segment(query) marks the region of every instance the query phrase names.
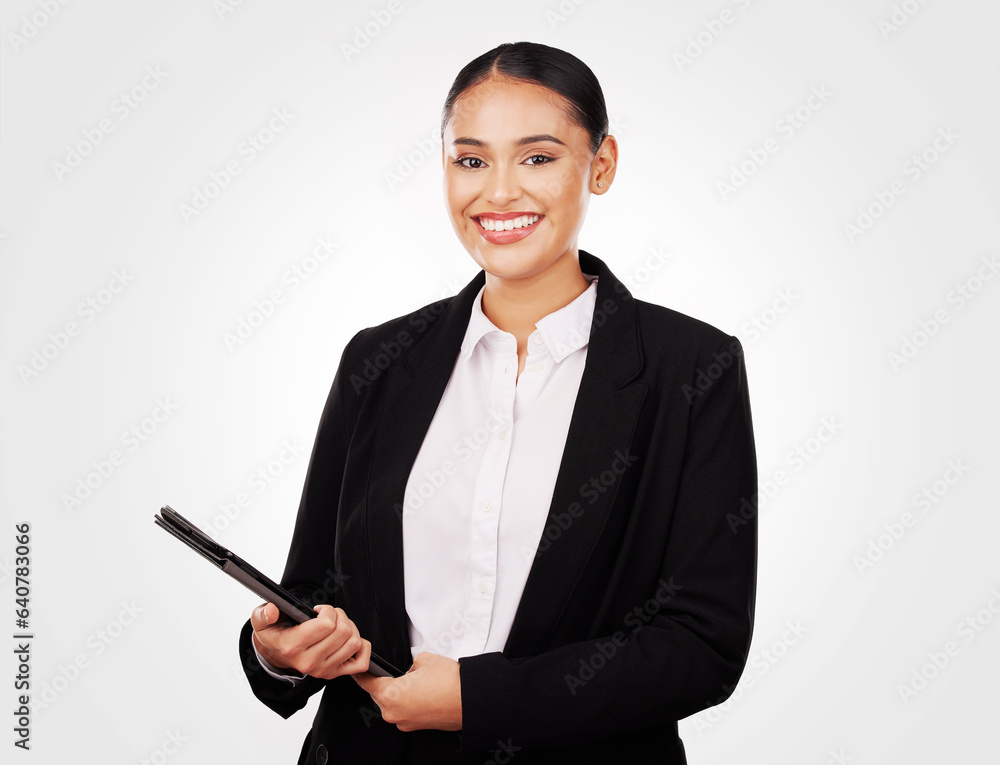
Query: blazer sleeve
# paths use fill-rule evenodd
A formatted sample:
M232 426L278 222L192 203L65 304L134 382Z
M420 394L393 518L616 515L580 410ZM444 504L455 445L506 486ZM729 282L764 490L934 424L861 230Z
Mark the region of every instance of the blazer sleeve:
M281 584L308 602L337 604L336 599L341 579L331 566L336 535L337 508L352 429L348 423L353 421L358 396L349 390L346 383L351 371L349 351L364 329L351 339L345 347L319 423L283 574ZM273 677L261 667L252 644L252 629L248 618L240 634L239 647L241 662L253 692L260 701L285 718L302 708L313 694L342 677L329 681L309 676L296 685Z
M663 391L663 396L679 393L689 401L688 425L674 510L660 514L670 525L661 569L663 580L675 585L665 605L645 624L599 638L561 646L535 656L507 658L499 651L460 659L463 716L462 751L488 748L509 737L521 748L547 748L577 744L614 734L663 725L724 701L734 690L747 660L753 622L756 579L757 513L746 511L747 503L756 507L757 469L745 365L740 341L731 336L721 347L700 352L694 379L681 391ZM646 471L677 471L677 465L645 464Z

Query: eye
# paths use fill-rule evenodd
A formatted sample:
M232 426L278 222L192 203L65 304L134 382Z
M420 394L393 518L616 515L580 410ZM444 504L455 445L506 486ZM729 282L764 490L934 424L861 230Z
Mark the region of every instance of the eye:
M525 161L532 160L543 160L540 162L534 161L530 162L529 166L539 166L554 161L554 158L548 156L543 154L537 154L530 157Z
M482 165L482 160L475 157L459 157L451 164L468 169L479 169ZM471 162L477 162L481 164L472 166L465 164L466 161Z

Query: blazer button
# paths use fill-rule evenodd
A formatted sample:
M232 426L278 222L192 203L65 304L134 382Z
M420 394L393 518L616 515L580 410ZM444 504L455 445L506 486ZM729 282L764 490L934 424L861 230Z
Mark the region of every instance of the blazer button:
M316 762L320 765L326 765L328 761L328 751L324 744L320 744L316 751Z

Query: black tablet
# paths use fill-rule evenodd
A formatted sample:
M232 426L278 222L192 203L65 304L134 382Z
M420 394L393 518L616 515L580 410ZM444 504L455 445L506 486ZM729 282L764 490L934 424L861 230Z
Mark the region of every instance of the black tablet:
M318 615L312 607L262 573L228 549L212 539L169 506L164 506L154 517L154 522L260 597L275 604L283 615L296 623L301 623ZM368 671L373 675L387 677L399 677L405 673L372 651Z

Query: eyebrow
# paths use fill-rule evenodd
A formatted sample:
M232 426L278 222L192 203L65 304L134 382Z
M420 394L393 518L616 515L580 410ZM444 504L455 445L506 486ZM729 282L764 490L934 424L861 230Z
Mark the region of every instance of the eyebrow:
M534 143L546 141L555 143L563 146L567 146L563 141L549 134L537 134L518 139L514 145L518 147ZM472 137L458 137L453 141L453 145L465 145L483 148L488 148L488 143Z

